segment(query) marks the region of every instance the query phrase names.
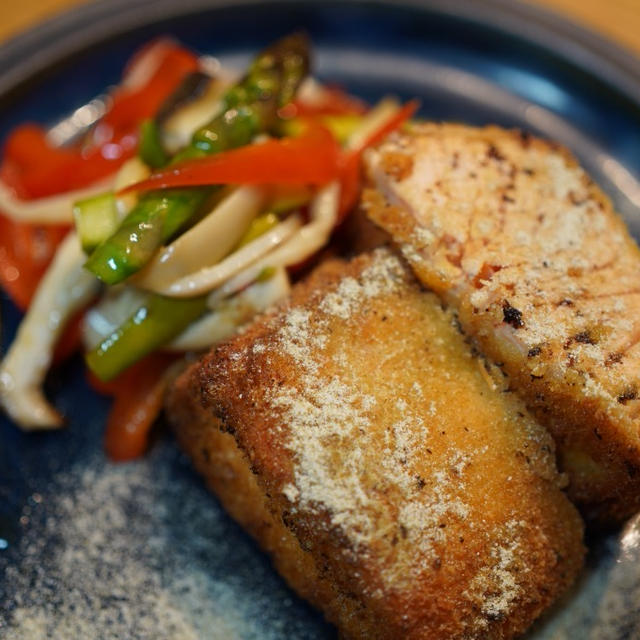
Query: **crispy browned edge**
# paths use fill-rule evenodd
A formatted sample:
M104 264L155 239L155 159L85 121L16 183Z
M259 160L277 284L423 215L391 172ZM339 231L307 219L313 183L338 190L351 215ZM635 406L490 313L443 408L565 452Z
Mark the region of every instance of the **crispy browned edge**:
M603 410L596 399L588 400L568 392L567 385L548 385L546 380L534 378L526 366L520 367L506 361L491 337L481 330L471 335L479 350L491 360L498 363L525 400L529 409L549 431L556 442L560 468L569 472L571 478L567 493L593 527L610 529L640 510L640 447L619 424L615 417ZM365 188L363 195L367 215L393 237L396 242L410 244L415 221L411 215L401 207L391 204L374 188ZM531 136L517 129L505 129L492 125L479 128L471 128L464 125L432 124L434 128L472 129L474 134L491 142L508 136L527 148L533 147L560 154L570 167L579 167L579 163L570 151L558 143ZM568 455L583 452L600 465L600 469L591 475L585 466L579 474L572 472ZM611 201L594 182L590 181L591 196L612 214L612 222L627 230L624 221L614 210ZM414 266L417 277L446 300L447 281L438 281L433 271L421 271L419 264ZM475 326L478 321L473 309L468 305L455 309L465 330ZM630 237L630 244L638 251L637 247Z
M192 459L197 470L203 475L208 486L217 496L226 510L260 545L270 556L275 567L297 594L322 611L328 620L337 625L346 638L374 638L379 631L379 620L361 607L354 595L338 587L325 566L318 566L318 558L305 550L297 536L293 533L286 506L272 496L253 466L247 452L240 447L222 411L211 405L205 390L211 381L212 369L218 368L218 374L222 373L229 356L239 347L238 342L250 344L265 332L267 319L273 316L276 312L257 319L242 335L215 347L203 360L194 364L178 378L168 394L166 404L167 414L175 429L179 443ZM309 293L337 280L342 269L342 263L336 260L326 262L305 281L295 286L289 304L304 300Z
M216 347L200 362L195 364L178 379L168 397L167 409L180 443L228 512L251 534L271 557L276 568L296 592L324 612L328 620L336 624L344 638L394 640L402 635L396 620L384 619L360 600L352 574L354 567L340 560L327 560L339 556L331 543L323 542L308 525L300 527L289 511L290 506L275 489L274 479L282 472L276 455L269 474L260 473L252 461L256 457L251 449L242 448L234 432L234 418L244 410L234 396L237 381L229 380L228 362L270 331L267 324L272 314L255 322L244 334ZM555 548L561 550L552 566L540 562L548 550L535 547L540 541L527 540L539 565L534 575L528 577L526 601L515 614L501 620L492 621L481 637L506 639L522 633L574 580L581 567L584 550L580 541L582 529L575 512L562 493L548 484L553 494L549 501L549 513L544 514L545 520L557 522ZM344 265L335 261L322 265L307 281L296 286L289 306L303 304L346 274ZM460 638L458 620L450 620L451 634L411 637L437 640L453 637ZM264 435L252 439L250 447L262 448L261 459L272 445ZM208 391L213 383L217 387L219 396L228 396L224 404L212 402ZM443 615L437 603L438 594L431 594L434 615ZM251 426L243 425L243 431L251 430Z

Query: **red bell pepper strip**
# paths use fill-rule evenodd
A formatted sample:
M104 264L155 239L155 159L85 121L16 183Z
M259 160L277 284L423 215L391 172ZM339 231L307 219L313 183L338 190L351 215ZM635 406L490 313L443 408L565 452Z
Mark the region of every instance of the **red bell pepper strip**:
M168 383L167 368L176 361L176 356L158 353L154 353L132 366L115 379L106 383L90 375L89 382L100 393L115 396L108 418L104 439L105 452L113 461L124 461L134 459L143 455L148 447L149 434L152 426L162 410L163 400Z
M47 196L73 189L76 184L76 174L80 164L79 152L72 148L57 148L50 145L46 138L46 132L41 127L31 124L25 124L14 129L5 142L3 160L0 170L0 177L7 186L11 187L19 198L29 200Z
M356 204L360 196L361 188L361 157L364 150L379 143L393 131L397 129L415 113L420 104L417 100L412 100L406 104L391 118L378 129L370 134L368 138L357 148L350 151L343 158L340 178L341 184L341 189L338 216L338 225L347 214Z
M0 168L0 179L15 192L18 197L27 200L56 194L83 187L114 172L127 158L134 154L140 122L154 113L187 73L197 68L197 58L190 52L169 42L165 47L157 69L145 85L134 90L125 88L117 89L113 95L113 105L85 142L71 147L57 148L48 143L45 130L35 125L23 125L15 129L5 142L3 162ZM43 226L19 223L0 214L0 285L23 311L27 308L40 280L69 228L65 225Z
M64 362L72 356L80 349L82 342L82 325L83 319L86 309L83 309L71 318L67 324L63 333L56 344L52 360L52 365L55 366Z
M156 69L148 81L142 87L131 89L125 86L116 89L113 96L113 106L105 115L100 123L112 127L116 132L137 129L143 120L154 116L161 105L173 92L186 75L197 70L199 65L197 56L192 52L169 40L161 41L164 50L161 54ZM133 59L132 66L136 65ZM155 46L151 44L149 48Z
M68 231L68 226L39 226L17 223L11 219L0 214L0 286L5 290L20 309L25 311L28 307L40 280L47 268L58 246Z
M187 74L197 69L198 61L193 54L176 45L169 45L163 53L155 72L143 87L132 89L124 87L115 90L112 95L112 105L110 109L85 140L70 147L60 148L53 146L48 142L45 130L38 126L30 124L19 126L11 133L5 144L3 164L0 170L0 179L15 190L18 197L25 199L39 198L80 188L111 174L136 151L139 124L145 119L151 117Z
M337 142L329 130L314 122L301 136L294 138L273 139L210 156L191 160L155 173L150 178L129 187L123 191L144 191L175 187L222 184L302 184L323 185L338 176L340 151Z
M408 102L395 113L394 116L369 135L369 136L358 148L353 151L361 153L366 149L379 143L391 133L402 126L416 112L420 105L419 101L414 99Z

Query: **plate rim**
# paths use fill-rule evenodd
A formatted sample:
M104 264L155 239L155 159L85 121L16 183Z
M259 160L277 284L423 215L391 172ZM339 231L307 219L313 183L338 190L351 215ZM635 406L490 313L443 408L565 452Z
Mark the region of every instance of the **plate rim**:
M556 54L616 89L640 107L640 57L622 45L546 7L513 0L344 0L327 2L322 0L272 0L272 4L342 5L409 8L436 12L468 20L488 27L497 28ZM238 6L265 5L259 0L182 0L178 3L173 0L98 0L69 9L14 36L0 45L0 101L4 99L25 83L69 57L97 44L157 21L185 16L199 11Z

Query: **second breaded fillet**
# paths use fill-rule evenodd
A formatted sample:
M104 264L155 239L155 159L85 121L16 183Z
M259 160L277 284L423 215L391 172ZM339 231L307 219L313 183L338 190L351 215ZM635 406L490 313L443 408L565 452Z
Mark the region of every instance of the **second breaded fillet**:
M508 374L511 386L519 394L556 439L562 469L570 474L569 492L589 516L602 521L622 518L640 509L640 252L608 200L564 149L520 133L492 127L478 129L457 125L426 124L391 138L367 158L368 172L375 189L365 195L369 215L394 236L420 279L456 310L463 330L476 341L477 346Z
M346 638L374 640L508 639L520 632L572 582L582 564L582 526L576 511L560 490L550 438L512 394L502 393L471 351L434 295L423 292L395 254L382 250L346 265L337 261L323 266L305 283L295 287L291 301L279 311L254 323L246 332L214 350L179 379L168 400L168 412L182 444L230 513L255 536L296 591L322 610Z

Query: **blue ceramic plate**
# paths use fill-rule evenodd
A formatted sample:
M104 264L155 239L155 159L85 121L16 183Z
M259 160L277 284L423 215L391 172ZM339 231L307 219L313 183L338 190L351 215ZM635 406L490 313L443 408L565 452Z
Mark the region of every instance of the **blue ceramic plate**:
M241 66L259 47L294 29L305 28L314 40L316 74L372 101L387 93L422 99L422 116L477 124L490 123L521 127L569 146L616 203L637 238L640 233L640 63L608 42L542 11L510 0L405 2L218 2L211 0L109 0L86 6L45 24L0 47L0 138L25 119L51 124L116 81L127 58L141 44L157 35L170 34L199 51L219 57L226 64ZM108 403L87 388L79 360L51 373L47 391L69 419L66 431L26 436L0 417L0 637L8 639L250 639L333 639L336 632L286 588L267 560L206 491L168 435L160 437L147 459L119 467L105 462L100 443ZM575 592L530 634L535 639L593 638L599 640L640 637L640 577L636 568L638 529L630 528L621 545L616 537L592 540L588 571ZM11 340L20 316L7 299L2 300L2 350Z

